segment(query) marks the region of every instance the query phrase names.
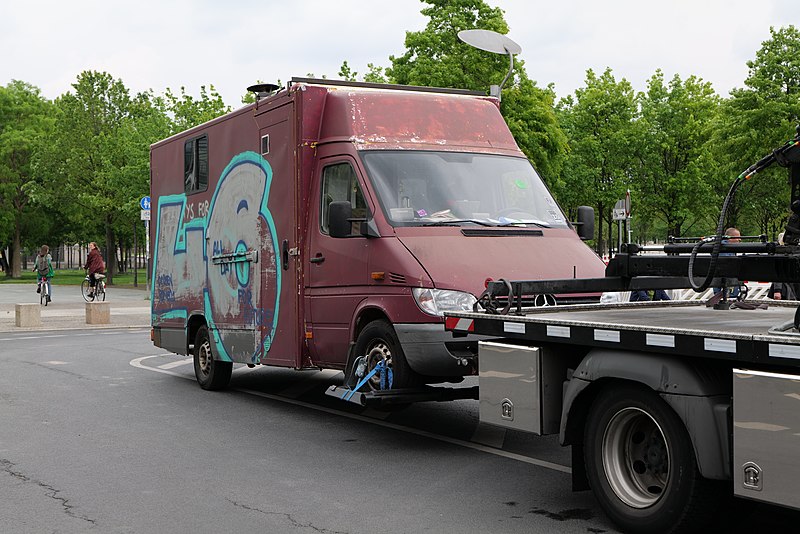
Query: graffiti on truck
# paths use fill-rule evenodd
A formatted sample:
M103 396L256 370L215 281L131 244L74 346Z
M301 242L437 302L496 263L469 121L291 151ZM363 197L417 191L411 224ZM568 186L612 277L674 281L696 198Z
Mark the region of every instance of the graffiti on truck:
M202 313L208 325L216 355L222 360L257 363L266 357L277 329L281 274L278 264L277 231L268 204L272 173L270 164L255 152L245 152L233 158L222 173L210 201L189 203L184 193L159 197L156 213L156 240L151 292L153 325L160 325L169 320L187 322L191 315Z

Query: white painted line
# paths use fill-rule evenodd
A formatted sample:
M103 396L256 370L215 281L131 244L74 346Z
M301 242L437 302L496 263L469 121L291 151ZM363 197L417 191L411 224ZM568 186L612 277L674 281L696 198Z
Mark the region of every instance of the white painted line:
M571 338L571 331L570 327L566 326L547 325L546 332L548 336L552 337Z
M171 362L158 366L159 369L163 369L167 370L186 365L193 363L193 358L187 358L180 360Z
M542 460L492 448L482 444L469 442L395 424L386 421L382 421L356 414L352 414L297 400L257 391L239 388L231 388L231 390L301 407L391 429L412 434L419 436L486 453L564 473L571 473L570 467ZM145 370L157 372L184 379L193 379L193 377L176 373L172 371L146 366L142 362L148 359L165 356L163 354L137 358L129 362L131 366Z
M506 429L497 426L479 423L475 431L470 439L471 442L477 443L500 449L502 448L506 435Z
M736 340L727 340L711 338L704 338L704 348L706 351L710 351L732 353L736 353Z
M646 333L646 345L674 348L675 346L675 337L672 335L666 335Z
M620 342L620 331L610 330L594 329L594 341L602 341L618 343Z

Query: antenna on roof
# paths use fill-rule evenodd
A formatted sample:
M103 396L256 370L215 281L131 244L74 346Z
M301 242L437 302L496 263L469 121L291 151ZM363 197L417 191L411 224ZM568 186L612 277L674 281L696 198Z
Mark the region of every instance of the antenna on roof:
M510 65L509 70L505 77L499 86L495 85L490 85L490 96L496 97L500 101L502 88L512 73L513 69L513 55L521 53L521 46L505 35L489 30L473 29L471 30L463 30L458 33L458 37L464 42L476 48L486 51L501 54L508 55L510 60Z
M268 97L273 94L279 89L279 85L268 83L262 83L258 84L252 85L247 88L247 91L255 93L256 103L262 98Z

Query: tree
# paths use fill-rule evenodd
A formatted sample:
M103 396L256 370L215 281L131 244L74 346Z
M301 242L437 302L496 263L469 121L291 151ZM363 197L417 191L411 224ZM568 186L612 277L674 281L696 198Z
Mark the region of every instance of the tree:
M10 276L17 278L21 276L21 259L20 254L23 244L23 227L29 239L43 240L49 226L49 219L43 210L36 211L28 188L36 181L31 163L35 149L52 124L51 104L41 96L39 89L24 82L15 80L0 89L0 205L5 206L0 215L0 243L6 244L10 241Z
M617 200L622 199L630 182L630 173L634 162L631 147L634 130L634 120L637 114L635 95L630 83L624 79L617 81L609 68L599 78L591 69L586 72L585 87L577 89L574 96L563 99L559 106L559 115L562 126L569 140L569 154L563 167L562 178L558 191L562 203L573 208L583 203L595 206L601 223L598 227L597 252L601 253L606 249L603 234L603 221L608 223L608 244L612 242L613 208Z
M781 29L770 28L771 36L756 53L755 59L747 62L749 73L744 88L733 89L730 98L723 104L714 137L717 157L722 162L717 180L717 193L722 195L741 171L793 136L795 127L800 121L800 31L792 25ZM789 196L786 170L776 166L750 180L741 189L732 207L730 219L732 225L750 226L773 237L786 220Z
M206 122L231 111L230 107L225 105L222 98L212 84L207 90L205 85L200 87L200 98L196 99L185 91L185 87L180 87L180 96L176 95L168 88L165 94L165 100L168 112L172 115L173 125L173 133L180 132Z
M126 125L131 116L132 100L127 89L121 81L104 72L86 71L79 75L72 91L55 100L59 111L51 137L38 156L37 166L47 184L45 188L57 206L69 211L70 218L79 221L84 229L83 236L90 240L104 234L105 248L108 280L111 284L116 267L113 260L116 255L115 224L125 215L121 209L130 199L129 169L141 155L132 145L133 141L127 138L130 132Z
M639 164L634 173L634 183L641 199L643 215L661 219L666 225L669 235L680 236L698 222L714 214L714 204L708 200L714 198L711 180L717 165L711 151L711 137L715 118L720 102L710 83L691 75L684 82L677 74L665 85L663 73L658 69L648 82L648 90L639 95L641 117L638 127L636 148Z
M484 91L492 84L499 85L508 72L508 56L481 51L460 41L457 35L459 31L467 29L488 29L505 35L509 30L501 9L489 7L483 0L422 0L430 6L420 11L430 19L424 31L406 33L405 45L407 50L401 57L389 56L392 66L386 70L387 77L393 83L424 86L461 88ZM558 125L553 108L555 97L553 90L539 88L528 78L522 61L516 61L513 73L504 89L501 110L520 148L549 182L553 184L566 148L566 140ZM379 73L376 68L370 74Z

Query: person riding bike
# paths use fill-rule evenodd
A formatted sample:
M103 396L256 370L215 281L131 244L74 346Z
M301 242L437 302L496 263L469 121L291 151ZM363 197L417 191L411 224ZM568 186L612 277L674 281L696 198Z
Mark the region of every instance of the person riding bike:
M53 277L54 273L51 262L52 258L49 252L49 247L43 244L34 262L34 266L33 271L37 273L37 293L40 293L42 289L42 283L46 284L47 293L46 297L48 303L51 299L52 292L50 279Z
M104 274L105 269L105 265L98 248L96 242L89 242L89 252L84 269L87 270L89 276L90 286L89 295L93 296L97 281L96 275L100 274Z

